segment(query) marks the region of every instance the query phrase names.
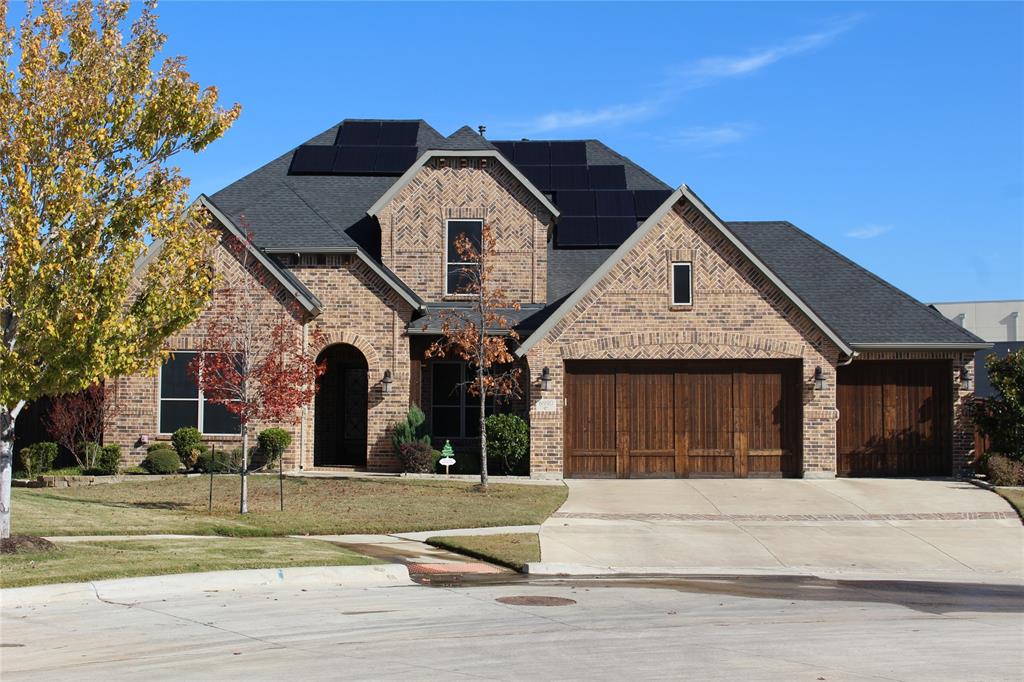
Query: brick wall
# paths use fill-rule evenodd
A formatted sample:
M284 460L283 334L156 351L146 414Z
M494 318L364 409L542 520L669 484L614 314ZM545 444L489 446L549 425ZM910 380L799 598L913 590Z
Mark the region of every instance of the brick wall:
M425 300L438 301L445 299L446 219L480 218L492 228L499 258L493 273L494 281L504 288L513 299L523 303L546 303L547 277L547 237L552 218L540 202L503 166L493 159L477 157L433 158L388 204L378 215L381 226L382 261Z
M558 475L562 472L563 361L575 359L712 359L795 358L803 361L803 468L805 477L835 475L835 366L839 359L839 350L688 202L681 201L528 353L532 384L531 421L531 474L538 476ZM693 305L671 306L670 264L674 261L693 262ZM816 366L823 368L828 387L823 391L813 391L813 377ZM551 368L552 386L546 393L539 390L539 377L544 366ZM553 398L554 411L537 411L537 399Z

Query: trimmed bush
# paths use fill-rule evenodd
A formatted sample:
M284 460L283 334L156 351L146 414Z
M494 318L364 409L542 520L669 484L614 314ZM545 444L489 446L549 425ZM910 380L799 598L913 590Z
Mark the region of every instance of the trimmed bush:
M398 458L402 466L403 472L414 473L432 473L434 466L434 450L428 443L418 442L404 443L399 449Z
M424 412L417 405L411 405L405 420L394 424L391 436L392 443L395 455L401 457L401 446L410 443L421 443L429 445L430 439L424 432L423 426L426 420Z
M114 444L102 446L95 464L95 470L101 475L115 475L118 473L122 459L122 455L121 446Z
M187 469L191 469L195 464L197 458L201 452L201 434L197 428L193 427L183 427L176 430L173 434L171 440L173 447L182 463Z
M992 454L987 459L986 466L988 482L998 486L1017 486L1024 485L1024 464L1004 455Z
M33 477L51 469L59 451L58 445L53 442L39 442L21 449L19 453L21 468L29 477Z
M260 459L264 460L261 465L269 467L276 463L291 442L292 438L289 432L280 428L269 428L260 432L257 437Z
M174 449L172 443L165 441L159 441L151 443L147 447L147 454L154 451L159 450Z
M147 455L140 464L140 467L151 474L168 474L177 473L182 465L181 461L175 450L167 448L154 450Z
M206 451L199 454L195 466L196 470L203 473L235 473L241 470L242 452L240 447L229 451L219 450L215 452Z
M486 430L488 455L496 458L502 465L502 473L509 475L524 474L528 469L528 458L530 438L529 433L529 428L525 421L517 415L509 414L492 414L486 418L485 424Z

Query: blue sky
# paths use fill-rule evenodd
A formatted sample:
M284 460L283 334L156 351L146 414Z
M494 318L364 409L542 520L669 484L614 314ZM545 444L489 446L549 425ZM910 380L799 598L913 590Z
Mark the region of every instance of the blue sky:
M197 192L212 192L345 117L424 118L445 135L464 124L487 124L489 138L600 138L674 186L687 182L726 220L787 219L923 301L1024 298L1024 3L711 4L681 3L456 4L220 3L165 2L160 6L161 28L169 34L168 52L188 55L191 74L202 84L217 84L225 101L243 104L243 116L229 133L200 156L180 159Z

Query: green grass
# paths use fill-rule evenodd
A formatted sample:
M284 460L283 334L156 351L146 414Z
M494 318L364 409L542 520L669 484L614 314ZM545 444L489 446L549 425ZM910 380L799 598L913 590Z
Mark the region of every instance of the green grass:
M216 539L81 542L58 544L55 550L4 555L0 564L0 587L7 588L41 584L89 581L114 578L221 570L307 566L365 565L378 562L333 544L321 541L278 538Z
M539 536L534 533L503 534L470 536L442 536L432 537L427 540L428 544L472 557L518 570L522 570L527 562L540 562L540 549Z
M1024 488L1018 487L998 487L994 490L1012 505L1020 516L1024 519Z
M301 534L386 533L489 526L539 524L561 505L567 494L565 486L492 484L487 492L481 492L472 484L454 481L374 479L368 478L334 479L285 479L285 512L278 511L278 480L271 476L250 476L250 514L237 514L239 480L237 476L215 476L213 514L207 512L209 477L129 481L114 484L58 489L13 489L12 519L13 533L39 536L144 534L163 533L242 536L275 536Z

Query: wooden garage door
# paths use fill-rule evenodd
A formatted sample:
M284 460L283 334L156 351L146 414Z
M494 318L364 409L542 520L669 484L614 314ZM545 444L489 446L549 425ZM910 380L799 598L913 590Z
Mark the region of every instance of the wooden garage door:
M837 474L841 476L909 476L950 475L952 468L952 367L950 361L856 361L850 365L839 368L837 378L837 406L840 414L837 429Z
M727 477L799 475L800 468L800 414L799 361L593 362L578 361L566 364L565 475L576 477Z

